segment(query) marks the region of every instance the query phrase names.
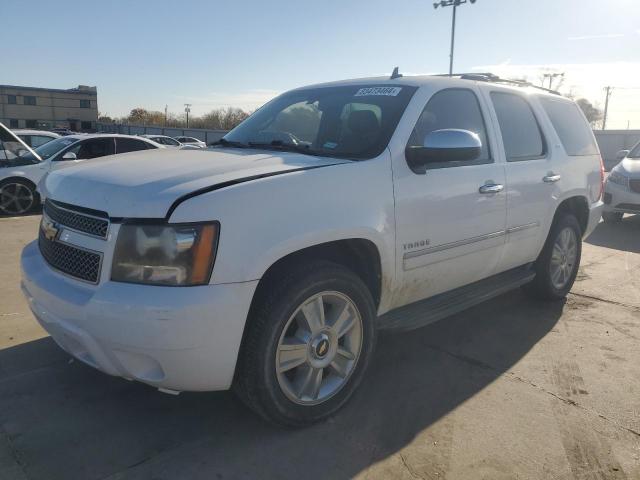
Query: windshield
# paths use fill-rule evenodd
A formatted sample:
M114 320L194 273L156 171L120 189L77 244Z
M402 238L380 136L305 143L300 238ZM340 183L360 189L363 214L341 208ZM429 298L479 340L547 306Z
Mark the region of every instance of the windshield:
M76 138L63 137L51 141L35 149L35 151L43 160L47 159L61 151L63 149L79 141L80 140Z
M416 87L400 86L350 85L351 86L329 87L297 90L283 94L264 106L226 135L220 143L239 147L289 149L309 154L351 159L367 159L379 155L387 145Z
M632 158L636 159L640 158L640 141L639 143L635 145L635 146L631 151L628 156L628 158Z

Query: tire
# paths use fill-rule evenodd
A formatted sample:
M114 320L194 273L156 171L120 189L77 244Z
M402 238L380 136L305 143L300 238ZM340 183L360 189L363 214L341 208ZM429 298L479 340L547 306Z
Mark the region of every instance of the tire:
M301 427L324 420L341 408L349 399L361 381L373 355L376 338L374 301L370 292L361 279L349 270L337 264L324 261L316 261L287 270L271 285L259 292L250 313L238 361L233 390L246 405L269 422L282 426ZM327 320L323 328L317 328L320 323L312 321L321 310L314 310L321 303ZM316 323L315 331L310 326Z
M0 214L12 216L21 215L28 213L36 208L40 203L40 199L34 185L27 181L20 179L8 179L0 182Z
M621 222L624 214L621 212L602 212L602 217L605 223L616 223Z
M523 287L525 292L538 299L550 301L563 300L571 289L577 275L580 263L582 244L582 233L579 223L574 215L561 213L554 221L543 249L534 265L536 275L533 281ZM575 249L573 255L571 249L563 252L562 242L567 239L567 235L572 236ZM562 273L558 276L558 265L562 265Z

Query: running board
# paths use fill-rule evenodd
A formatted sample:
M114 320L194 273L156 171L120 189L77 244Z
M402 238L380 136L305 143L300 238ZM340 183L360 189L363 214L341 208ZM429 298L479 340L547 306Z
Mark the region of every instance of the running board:
M532 268L533 263L501 273L480 281L395 309L382 315L377 318L377 328L385 330L394 330L407 331L422 327L464 310L530 282L535 276L535 272Z

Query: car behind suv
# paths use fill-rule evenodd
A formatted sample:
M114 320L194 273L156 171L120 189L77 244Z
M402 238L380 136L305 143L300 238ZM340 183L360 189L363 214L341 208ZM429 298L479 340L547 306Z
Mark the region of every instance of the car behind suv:
M618 152L617 157L620 161L611 171L607 178L605 186L603 220L606 222L618 222L622 220L624 213L640 214L640 141L630 150L622 150Z
M47 197L38 240L28 245L22 253L23 290L38 321L68 353L103 372L143 382L166 392L233 389L248 406L273 423L298 426L322 420L340 408L354 392L372 359L378 329L414 329L519 286L537 299L558 300L566 296L576 278L581 256L581 239L595 227L601 215L603 170L598 149L586 119L574 102L553 93L483 75L455 77L393 77L358 79L296 89L279 96L253 114L208 151L147 151L50 173L45 184Z

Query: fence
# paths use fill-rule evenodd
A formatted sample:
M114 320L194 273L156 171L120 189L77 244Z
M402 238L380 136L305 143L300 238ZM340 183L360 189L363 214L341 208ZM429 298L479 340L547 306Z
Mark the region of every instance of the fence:
M621 150L627 150L633 147L636 143L640 141L640 130L593 130L598 144L607 170L610 170L619 161L616 157L617 152Z
M193 137L198 139L204 141L207 145L218 140L227 133L227 130L191 129L184 128L164 127L137 125L96 123L97 132L104 133L113 133L133 135L141 135L145 134L156 135L166 135L171 137L186 136Z
M197 138L209 144L218 140L228 131L224 130L193 129L136 125L96 123L98 132L107 133L115 133L135 135L149 134L164 135L173 137L182 136L188 136ZM615 156L619 150L629 149L638 142L640 141L640 130L593 130L605 163L607 170L610 170L618 161Z

